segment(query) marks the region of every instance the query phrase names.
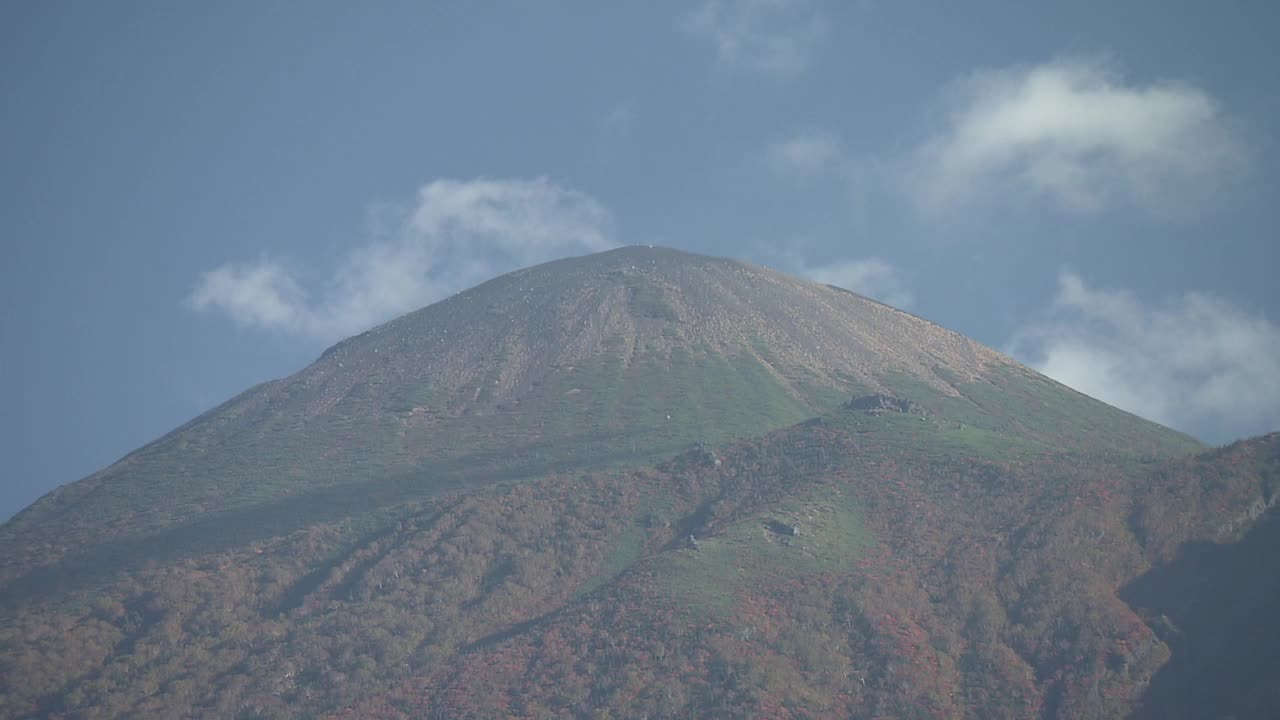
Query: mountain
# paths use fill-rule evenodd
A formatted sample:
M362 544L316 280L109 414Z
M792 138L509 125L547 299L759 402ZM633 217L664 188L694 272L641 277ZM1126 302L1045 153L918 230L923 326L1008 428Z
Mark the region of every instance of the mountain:
M338 344L290 378L259 385L92 476L48 494L0 529L0 714L16 717L1113 717L1144 708L1201 706L1250 714L1280 707L1268 691L1268 646L1255 644L1248 678L1218 678L1189 700L1176 676L1195 672L1252 618L1263 624L1275 601L1239 573L1259 566L1280 481L1280 436L1215 449L1070 390L965 337L861 296L749 264L637 246L513 272ZM1220 578L1239 598L1240 623L1214 623L1216 599L1192 581L1206 562L1232 570Z

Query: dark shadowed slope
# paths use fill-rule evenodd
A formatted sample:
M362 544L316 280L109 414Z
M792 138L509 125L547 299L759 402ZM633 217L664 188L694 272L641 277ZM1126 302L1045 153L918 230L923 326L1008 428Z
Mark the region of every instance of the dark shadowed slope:
M1179 546L1174 562L1163 564L1128 584L1122 596L1139 611L1173 652L1171 661L1160 669L1144 696L1139 720L1178 720L1196 718L1280 718L1280 573L1280 515L1270 509L1280 501L1280 433L1275 433L1205 457L1201 462L1181 464L1174 475L1192 475L1205 492L1200 498L1186 498L1193 506L1231 486L1232 467L1255 465L1260 482L1252 503L1205 540ZM1176 518L1158 517L1148 523L1163 528L1177 524ZM1252 456L1242 462L1238 457L1246 447Z

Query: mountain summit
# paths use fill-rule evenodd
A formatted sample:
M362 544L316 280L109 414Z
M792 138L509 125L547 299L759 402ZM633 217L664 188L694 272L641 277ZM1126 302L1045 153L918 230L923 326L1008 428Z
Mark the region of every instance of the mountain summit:
M1160 596L1123 600L1119 589L1172 560L1187 540L1236 541L1275 502L1274 437L1207 454L1197 441L1072 391L961 335L859 295L749 264L651 247L631 247L515 271L340 343L294 376L255 387L79 483L55 490L0 528L0 707L10 714L80 717L499 716L520 717L718 716L1099 717L1131 710L1176 643L1159 623ZM1198 480L1211 467L1216 485Z
M288 378L259 385L93 476L45 496L0 531L5 544L30 548L2 559L3 579L87 544L152 533L217 513L230 513L354 483L365 496L370 481L412 494L450 481L512 479L551 471L641 464L668 456L693 442L716 443L775 430L832 409L856 394L899 394L968 418L977 426L1009 430L1056 444L1089 442L1136 452L1192 449L1192 440L1085 398L954 332L856 294L754 265L660 248L628 247L604 253L556 261L508 274L337 344L309 367Z

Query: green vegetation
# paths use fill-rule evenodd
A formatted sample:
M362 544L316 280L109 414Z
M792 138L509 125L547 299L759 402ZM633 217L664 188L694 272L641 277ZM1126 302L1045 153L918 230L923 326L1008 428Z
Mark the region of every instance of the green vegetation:
M1061 449L1036 440L937 417L887 412L880 414L838 411L823 417L825 422L868 437L874 437L897 452L911 452L915 457L936 459L954 456L978 457L995 460L1028 460L1050 452L1058 453Z
M1206 449L1204 445L1190 437L1109 406L1025 369L1003 367L986 379L966 382L952 375L943 367L934 371L948 380L956 391L956 395L948 395L910 376L900 373L886 373L882 379L894 394L918 403L935 419L965 428L977 428L1042 444L1047 447L1109 453L1119 456L1158 458L1177 457Z
M845 494L819 497L799 497L790 499L768 512L736 523L712 536L697 541L697 547L686 547L668 555L655 573L676 602L690 610L721 619L736 607L737 599L746 591L758 591L783 582L851 570L871 539L863 522L856 499ZM795 527L798 535L791 536L786 529Z
M299 375L249 391L86 481L61 489L0 529L0 716L66 718L773 717L1025 718L1121 717L1179 647L1179 632L1226 644L1240 631L1179 603L1183 594L1210 608L1217 588L1199 583L1206 566L1224 583L1275 543L1248 535L1280 489L1280 434L1215 450L1064 388L945 331L869 301L749 266L644 249L626 249L509 275L340 344ZM1248 584L1240 617L1265 626L1271 586ZM1241 692L1230 709L1276 709L1273 694Z
M642 557L647 534L638 524L634 523L610 542L606 550L598 572L586 580L577 590L577 596L586 595L599 589L615 579Z
M751 354L741 351L727 354L707 349L691 350L677 343L666 353L642 353L625 362L619 347L571 368L562 368L538 387L527 402L546 409L550 423L547 434L556 439L537 444L534 451L554 458L572 458L573 463L591 467L616 467L661 460L699 441L714 445L787 426L835 406L844 395L834 391L825 396L826 405L810 405Z
M1131 461L1113 464L988 430L908 413L839 410L755 440L682 455L659 469L546 477L482 488L466 487L393 505L369 499L362 510L289 530L261 514L262 530L221 546L202 541L98 583L84 601L46 604L38 594L15 598L0 626L1 713L114 717L327 715L351 717L534 716L528 708L656 715L781 716L787 708L815 715L865 716L873 708L905 717L1025 717L1052 703L1051 717L1078 717L1099 698L1123 711L1136 683L1153 676L1169 651L1114 592L1145 569L1143 553L1167 554L1187 539L1216 537L1223 525L1246 515L1280 463L1280 441L1253 443L1151 466Z

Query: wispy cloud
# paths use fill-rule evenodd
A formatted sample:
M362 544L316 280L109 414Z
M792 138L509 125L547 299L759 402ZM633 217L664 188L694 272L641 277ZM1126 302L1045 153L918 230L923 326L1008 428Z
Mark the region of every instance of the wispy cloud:
M770 169L779 175L789 179L807 179L819 177L838 168L842 160L843 151L840 137L831 131L814 129L799 132L775 142L766 149L765 160Z
M239 324L260 327L295 327L301 322L300 313L305 310L306 295L290 273L281 263L265 259L251 264L228 264L202 274L199 285L188 298L188 304L195 309L218 307L225 311Z
M878 258L864 258L810 267L802 267L798 273L812 280L842 288L869 297L898 308L905 309L912 305L914 298L902 275L893 265Z
M698 6L680 16L678 25L681 30L710 43L714 49L718 63L723 67L778 76L791 76L809 67L827 33L828 23L817 0L704 0Z
M1022 331L1006 350L1048 375L1085 393L1142 416L1217 441L1280 429L1280 328L1261 315L1249 312L1215 295L1193 292L1149 306L1128 291L1093 289L1075 273L1062 272L1054 305L1046 320Z
M318 292L308 292L297 279L297 272L282 262L268 259L247 263L231 263L204 273L186 303L195 310L221 310L242 326L279 331L326 340L348 336L507 271L558 257L612 248L610 213L591 196L557 185L545 179L470 180L436 180L421 188L412 208L392 213L393 220L365 245L350 253Z
M1144 85L1130 83L1098 59L1063 59L1040 65L976 73L958 82L944 103L945 128L918 148L913 159L912 188L924 206L939 211L982 199L1037 196L1071 212L1091 213L1122 202L1156 213L1170 212L1197 195L1213 188L1243 156L1216 101L1202 90L1184 83L1166 82Z

